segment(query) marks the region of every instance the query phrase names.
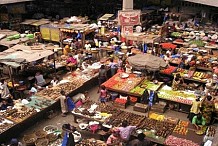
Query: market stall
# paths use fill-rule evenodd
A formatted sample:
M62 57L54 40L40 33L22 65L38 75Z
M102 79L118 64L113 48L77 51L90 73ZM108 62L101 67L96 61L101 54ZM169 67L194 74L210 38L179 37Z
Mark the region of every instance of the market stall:
M144 78L142 77L140 77L135 74L118 73L116 74L108 80L101 85L104 85L108 90L113 91L118 93L130 95L138 97L139 95L141 98L141 95L136 93L136 94L131 92L131 90L135 88L136 86L142 82Z

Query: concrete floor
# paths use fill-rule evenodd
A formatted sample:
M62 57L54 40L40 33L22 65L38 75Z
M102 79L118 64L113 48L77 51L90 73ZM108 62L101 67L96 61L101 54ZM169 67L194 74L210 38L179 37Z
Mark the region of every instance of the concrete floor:
M43 119L39 121L34 125L33 125L25 130L22 134L21 132L19 139L22 139L23 135L34 133L34 131L41 129L48 125L54 125L61 129L61 126L66 123L69 123L75 126L78 126L78 124L74 123L73 115L69 114L65 117L62 117L60 111L58 110L56 114L53 118L49 119ZM187 114L182 113L170 110L167 110L164 114L167 116L178 118L182 120L188 121L187 120ZM98 100L99 94L97 93L98 87L96 86L89 90L89 95L91 99L91 100L96 101ZM131 112L142 115L145 113L140 113L140 112L133 111L133 106L128 106L126 110L125 108L125 111ZM96 138L95 135L84 135L84 137L92 138ZM108 103L106 104L110 104L112 103ZM144 114L148 115L147 114L147 113Z

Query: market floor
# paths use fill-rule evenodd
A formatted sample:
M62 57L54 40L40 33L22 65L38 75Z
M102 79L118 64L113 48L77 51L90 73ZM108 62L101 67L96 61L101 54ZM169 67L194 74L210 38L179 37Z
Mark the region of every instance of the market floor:
M19 139L23 140L22 139L23 135L25 135L33 133L38 130L43 129L45 126L50 125L54 125L61 129L61 126L66 123L69 123L75 126L78 126L78 124L74 123L73 115L70 114L65 117L62 117L60 112L56 112L55 116L49 119L50 118L46 118L39 121L34 125L33 125L25 130L22 134L21 132ZM187 114L182 113L170 110L167 110L164 114L167 116L178 118L182 120L188 121L187 120ZM93 88L89 90L89 94L90 98L94 101L97 101L99 96L98 92L97 94L98 87L93 87ZM127 109L124 110L127 111L139 114L141 115L144 114L139 112L133 111L133 106L128 106ZM83 137L92 138L96 138L95 135L91 134L87 135L83 135ZM110 104L112 103L107 103ZM146 114L147 116L147 113Z

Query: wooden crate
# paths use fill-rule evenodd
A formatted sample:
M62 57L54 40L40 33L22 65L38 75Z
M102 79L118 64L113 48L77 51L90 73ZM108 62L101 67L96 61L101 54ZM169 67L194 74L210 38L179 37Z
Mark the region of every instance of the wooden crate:
M127 105L127 102L126 104L122 104L115 102L114 101L113 106L114 106L118 108L125 109L126 109Z
M143 112L141 113L146 113L148 110L148 105L139 103L136 103L133 108L134 111Z
M155 104L155 106L154 104L151 108L151 111L162 113L164 113L166 110L166 105Z

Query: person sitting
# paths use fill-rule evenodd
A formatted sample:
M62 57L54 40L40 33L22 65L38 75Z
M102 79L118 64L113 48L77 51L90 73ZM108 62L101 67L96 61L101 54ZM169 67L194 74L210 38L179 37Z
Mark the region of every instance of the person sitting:
M108 138L106 142L107 146L121 146L122 144L122 142L120 141L122 141L120 137L120 132L118 128L114 128L113 130L112 128L112 133Z
M1 110L6 110L8 107L9 106L7 100L3 99L1 103L0 111Z
M46 84L45 80L43 76L40 72L37 72L35 76L36 82L37 85L40 86L44 86Z
M12 138L9 145L7 146L22 146L24 145L15 138Z
M52 81L50 82L53 87L57 85L59 81L56 76L54 76Z
M70 71L72 71L73 67L77 65L77 60L71 55L73 54L69 54L69 56L67 60L66 59L67 66L68 66Z
M145 139L145 134L144 133L140 133L139 135L138 133L137 139L135 139L131 141L130 140L129 146L152 146L152 144L149 140Z
M193 117L192 122L192 123L196 128L197 130L201 130L202 127L200 126L205 126L206 125L206 121L204 117L203 117L201 113L197 114L197 115Z
M88 91L85 91L84 94L81 94L80 98L75 105L77 107L81 106L82 105L90 99L90 97L88 95Z

